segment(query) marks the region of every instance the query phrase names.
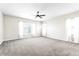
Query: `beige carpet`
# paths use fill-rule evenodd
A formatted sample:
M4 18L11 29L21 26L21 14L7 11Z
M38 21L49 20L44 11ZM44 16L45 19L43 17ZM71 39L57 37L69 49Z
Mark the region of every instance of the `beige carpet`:
M71 56L69 55L73 56L77 55L75 56L79 55L79 44L75 44L71 43L58 40L48 38L42 37L38 37L40 38L33 38L27 39L15 40L3 42L1 46L0 44L0 55L5 56Z

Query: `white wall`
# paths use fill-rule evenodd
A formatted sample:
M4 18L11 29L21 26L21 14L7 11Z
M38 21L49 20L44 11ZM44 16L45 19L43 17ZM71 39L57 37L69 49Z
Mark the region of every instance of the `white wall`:
M4 39L3 28L3 15L1 11L0 14L0 45L2 43Z
M4 34L4 40L7 40L18 39L18 19L14 18L15 17L4 16L4 32L5 36Z
M79 11L76 12L73 12L74 13L66 14L66 15L61 15L61 16L58 16L53 18L51 18L47 20L47 37L50 37L51 38L59 39L59 40L65 40L65 41L69 41L69 39L67 39L67 30L66 30L67 29L66 26L67 24L66 24L66 20L68 20L68 19L74 19L74 18L79 17ZM76 39L74 39L74 42L76 43L75 41ZM78 36L79 36L79 33ZM79 38L78 38L79 39ZM79 40L78 41L79 41Z
M47 26L46 21L43 21L42 24L42 36L44 36L45 37L47 33Z
M12 40L20 38L19 35L19 22L21 21L25 23L29 23L34 24L35 23L34 27L35 25L35 28L33 28L33 36L40 36L40 22L36 21L34 21L22 18L11 16L4 16L4 24L5 34L4 32L5 36L4 39L5 37L5 41L10 40ZM24 36L25 38L29 36Z
M52 18L48 20L47 23L47 37L54 38L56 39L65 40L65 20L61 18Z

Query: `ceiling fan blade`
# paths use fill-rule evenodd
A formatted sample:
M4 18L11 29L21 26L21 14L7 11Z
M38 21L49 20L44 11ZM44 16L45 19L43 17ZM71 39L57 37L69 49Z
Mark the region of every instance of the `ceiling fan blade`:
M39 15L42 16L47 16L45 15Z
M40 19L41 18L43 17L39 15Z

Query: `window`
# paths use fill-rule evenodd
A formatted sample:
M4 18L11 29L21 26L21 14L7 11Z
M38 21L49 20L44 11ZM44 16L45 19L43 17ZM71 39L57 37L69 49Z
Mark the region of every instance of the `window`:
M76 42L76 44L79 40L79 17L75 17L77 18L69 19L66 21L66 26L67 38L68 41Z

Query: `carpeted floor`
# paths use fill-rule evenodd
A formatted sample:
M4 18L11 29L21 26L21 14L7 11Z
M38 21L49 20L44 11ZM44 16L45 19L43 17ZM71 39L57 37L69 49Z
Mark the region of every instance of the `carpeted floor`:
M38 37L40 38L31 38L27 39L15 40L3 42L0 46L0 55L3 56L79 56L79 44L75 44L68 42L66 42L58 40L48 38L42 37Z

